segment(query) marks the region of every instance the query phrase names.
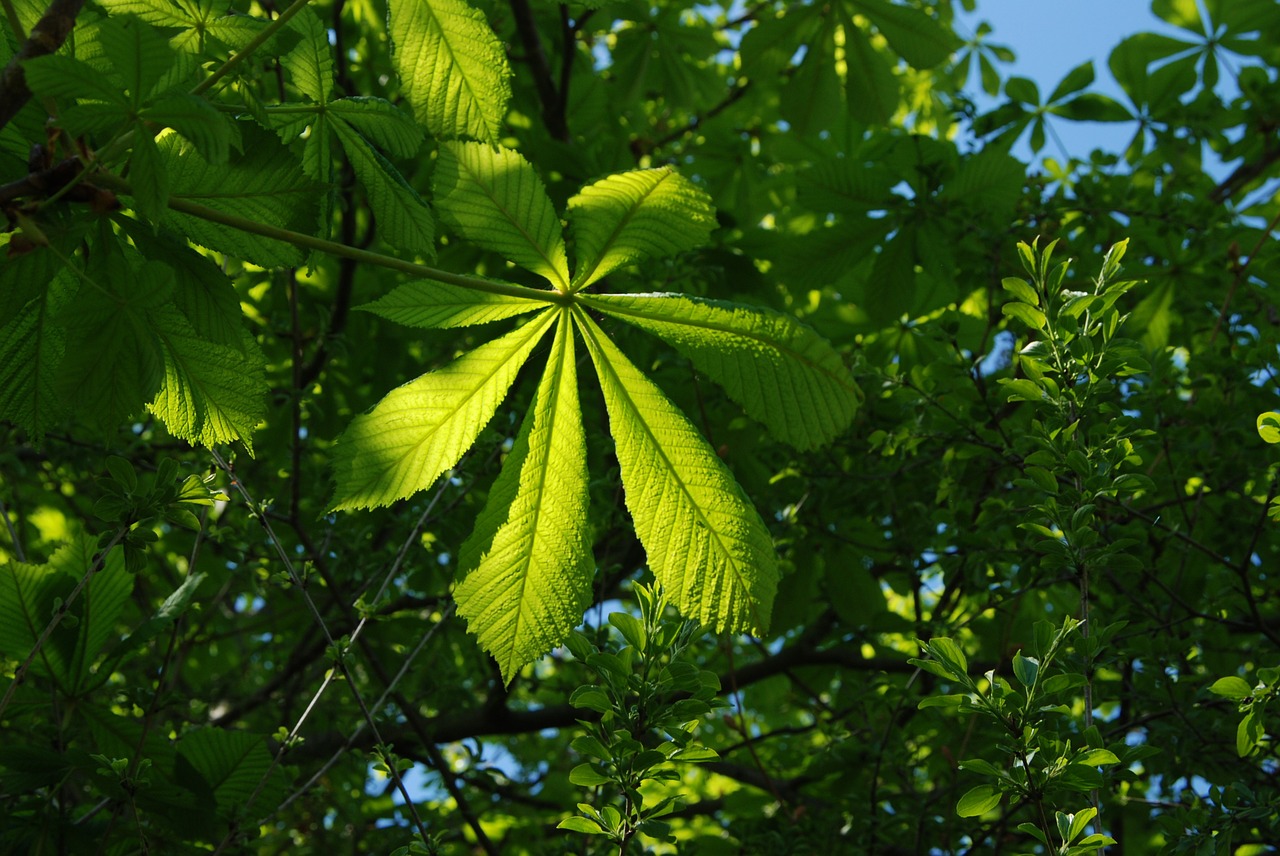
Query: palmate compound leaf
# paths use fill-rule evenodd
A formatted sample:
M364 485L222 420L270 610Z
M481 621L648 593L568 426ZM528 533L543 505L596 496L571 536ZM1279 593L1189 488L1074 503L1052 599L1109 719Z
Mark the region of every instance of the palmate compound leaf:
M438 370L430 372L391 391L368 412L354 418L333 449L333 464L336 486L331 509L335 510L384 506L426 488L459 460L491 418L527 357L557 316L548 310L530 322L500 338L479 347Z
M754 418L764 423L775 437L803 451L825 445L850 426L862 396L839 354L817 333L787 315L764 309L671 294L618 295L582 295L582 303L666 339L718 384Z
M560 644L579 623L588 604L594 566L590 551L585 443L578 397L572 325L566 315L572 310L559 308L555 313L560 319L551 353L533 404L470 537L460 551L461 580L454 593L459 612L484 649L496 658L505 681L509 683L521 667Z
M465 238L543 276L562 292L569 289L569 276L561 225L542 183L531 165L516 151L472 142L442 143L433 181L436 202L442 217Z
M566 216L575 239L576 268L572 281L572 290L585 288L619 267L642 259L668 256L699 246L705 242L716 225L714 207L706 194L668 166L657 169L637 170L611 175L584 188L569 201Z
M547 306L545 301L519 297L486 293L447 284L427 281L415 281L400 286L378 300L356 308L404 325L432 329L451 328L483 324L532 312Z
M779 576L772 540L766 526L729 471L695 427L645 375L636 368L581 309L575 308L575 321L588 346L603 391L625 491L626 503L655 576L683 615L721 631L763 633L767 630Z
M471 137L489 142L498 139L511 92L511 71L503 47L481 13L462 0L390 0L388 29L393 45L393 60L402 81L402 90L417 119L437 138Z

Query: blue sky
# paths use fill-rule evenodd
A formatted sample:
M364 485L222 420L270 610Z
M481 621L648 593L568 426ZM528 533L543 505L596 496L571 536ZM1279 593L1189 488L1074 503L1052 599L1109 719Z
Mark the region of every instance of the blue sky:
M1115 97L1120 93L1107 67L1107 58L1112 48L1129 35L1145 30L1176 34L1180 31L1157 18L1150 10L1150 0L977 0L977 11L958 15L957 30L963 36L970 37L980 22L985 21L995 30L988 40L1011 48L1018 55L1013 67L1001 67L1002 74L1031 78L1046 95L1069 71L1086 60L1093 60L1097 77L1093 89ZM1071 156L1084 157L1095 147L1121 152L1133 135L1133 126L1057 121L1053 125ZM1059 158L1061 154L1051 140L1042 155ZM1029 153L1024 140L1016 153L1025 158ZM979 106L990 106L993 102L980 99ZM976 90L976 79L970 86Z

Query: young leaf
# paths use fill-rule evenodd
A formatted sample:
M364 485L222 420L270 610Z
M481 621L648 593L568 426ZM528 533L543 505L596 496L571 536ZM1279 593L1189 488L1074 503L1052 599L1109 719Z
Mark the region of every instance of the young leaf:
M582 189L568 204L567 218L574 237L577 265L572 282L573 291L585 288L621 266L646 258L667 256L699 246L705 242L716 225L713 205L706 194L669 167L639 170L612 175Z
M433 329L458 327L488 323L531 312L547 306L545 302L526 298L486 293L451 285L426 281L417 281L401 285L388 294L371 303L356 308L404 325Z
M484 649L496 658L505 681L510 682L522 666L560 644L580 622L589 600L594 565L590 550L585 442L578 398L572 328L562 308L553 347L534 403L472 534L460 552L460 571L465 575L454 593L459 612Z
M472 142L454 142L441 145L433 182L436 200L442 216L463 237L544 277L562 292L568 289L569 277L561 225L541 181L531 165L516 151Z
M841 358L821 336L789 316L764 309L671 294L640 295L583 295L583 303L666 339L716 382L754 418L764 423L775 436L801 450L822 446L849 427L862 396Z
M767 629L778 579L776 557L768 530L732 475L692 424L642 372L638 371L582 310L575 309L575 318L587 344L604 394L622 476L627 505L655 576L683 615L722 631L764 633Z
M428 487L442 473L456 463L491 418L529 354L556 316L548 311L524 326L471 351L443 368L424 375L391 391L369 412L354 418L334 448L333 463L336 487L332 503L333 510L371 507L389 504Z
M511 94L511 73L503 47L481 13L462 0L391 0L388 27L393 47L393 60L401 78L404 93L417 118L436 138L471 137L486 141L497 141Z
M434 222L429 208L389 161L377 152L364 137L344 122L340 120L331 123L331 127L338 137L358 178L365 188L369 201L383 238L391 245L430 258L435 256L434 237Z
M958 802L956 811L959 817L981 817L998 806L1002 797L1001 791L995 785L979 785L966 792Z

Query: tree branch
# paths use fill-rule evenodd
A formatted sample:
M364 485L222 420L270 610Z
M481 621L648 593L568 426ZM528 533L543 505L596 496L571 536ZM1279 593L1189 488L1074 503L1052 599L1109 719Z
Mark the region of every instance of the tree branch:
M54 53L60 48L74 27L77 16L86 0L52 0L45 13L33 29L26 41L0 74L0 129L4 128L8 123L25 105L32 94L26 83L25 74L22 63L27 60Z
M566 142L570 139L560 94L557 90L532 10L527 0L510 0L518 35L525 52L542 109L543 120L549 132L555 139Z

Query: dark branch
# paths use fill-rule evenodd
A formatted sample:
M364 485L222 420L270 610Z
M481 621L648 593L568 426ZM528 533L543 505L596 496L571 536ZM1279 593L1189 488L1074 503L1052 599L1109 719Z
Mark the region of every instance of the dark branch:
M7 124L25 105L32 94L26 83L22 62L27 60L54 53L58 50L74 27L77 16L86 0L53 0L16 55L11 60L0 75L0 129L4 128Z
M551 136L563 142L568 142L569 136L562 99L557 90L532 10L527 0L511 0L517 33L527 58L542 108L543 120Z

